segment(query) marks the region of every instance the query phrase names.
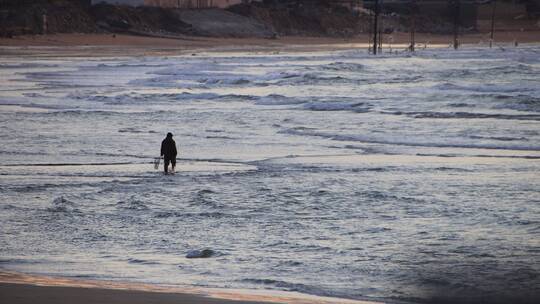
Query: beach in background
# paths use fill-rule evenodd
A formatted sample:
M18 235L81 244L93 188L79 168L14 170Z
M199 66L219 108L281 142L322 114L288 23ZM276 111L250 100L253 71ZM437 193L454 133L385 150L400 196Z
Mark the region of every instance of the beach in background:
M366 34L348 38L284 36L278 39L248 38L219 38L184 36L180 38L166 38L113 34L52 34L46 35L19 36L12 38L0 38L1 54L8 55L17 52L21 54L38 54L40 47L45 47L43 55L55 55L45 50L52 48L68 56L94 56L101 57L106 56L139 55L178 55L186 52L207 51L224 51L228 50L252 52L257 51L299 51L348 50L353 49L368 50L370 36ZM506 31L497 33L494 48L513 46L515 42L520 43L540 43L540 31ZM417 48L449 48L453 42L453 36L427 33L416 33ZM384 37L383 42L383 53L394 52L406 52L410 43L410 33L395 33ZM470 46L489 47L489 33L472 33L459 36L459 42Z

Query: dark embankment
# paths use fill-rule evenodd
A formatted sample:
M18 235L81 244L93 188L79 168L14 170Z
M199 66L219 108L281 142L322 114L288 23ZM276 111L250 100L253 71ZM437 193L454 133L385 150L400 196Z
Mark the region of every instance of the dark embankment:
M308 2L298 7L291 7L275 4L252 3L233 6L226 10L218 9L201 9L197 10L181 9L170 9L155 7L139 7L117 6L102 4L90 6L81 1L55 0L43 0L31 1L21 0L19 1L4 1L0 13L0 37L10 37L21 35L31 35L65 33L118 33L151 36L177 37L186 35L210 37L271 38L278 36L345 37L369 32L371 19L367 11L354 12L345 7L316 1ZM405 17L397 15L386 14L382 17L385 32L402 31L407 29ZM422 29L421 21L418 29ZM436 28L430 25L431 29Z
M156 7L140 7L116 6L101 4L93 6L87 6L76 1L45 1L41 0L19 4L7 4L1 12L0 27L0 35L6 37L29 34L82 33L127 33L151 35L168 34L194 34L192 27L179 18L175 11Z
M331 38L353 37L363 33L369 33L372 27L372 17L369 7L352 9L331 1L294 1L294 6L285 1L267 1L236 5L225 9L175 9L156 7L135 7L101 4L90 6L87 1L71 0L3 0L0 9L0 37L11 37L21 35L30 35L68 33L112 33L174 38L186 36L216 37L223 38L273 38L280 36L333 37ZM386 34L397 32L408 32L411 28L411 13L415 15L415 30L420 33L445 34L452 34L454 29L452 12L446 5L438 9L412 9L408 6L403 7L387 5L383 7L381 14L380 29ZM473 8L464 8L461 14L460 33L474 33L481 29L482 21L476 18L484 18L486 7L479 6ZM537 31L534 18L530 20L516 20L515 15L522 14L519 9L511 14L507 14L504 29L517 22L519 31L532 26Z

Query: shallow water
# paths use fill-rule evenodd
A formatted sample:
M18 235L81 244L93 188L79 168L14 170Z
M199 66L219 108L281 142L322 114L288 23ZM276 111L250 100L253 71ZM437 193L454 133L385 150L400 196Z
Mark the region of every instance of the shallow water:
M349 298L422 302L447 299L461 301L530 300L540 295L540 48L536 45L510 49L425 50L415 54L385 55L375 58L361 51L277 54L200 54L196 56L118 58L0 58L0 268L18 271L88 278L219 287L276 289ZM164 176L151 165L166 132L173 132L181 154L176 176ZM207 259L186 259L188 252L210 248L215 254Z

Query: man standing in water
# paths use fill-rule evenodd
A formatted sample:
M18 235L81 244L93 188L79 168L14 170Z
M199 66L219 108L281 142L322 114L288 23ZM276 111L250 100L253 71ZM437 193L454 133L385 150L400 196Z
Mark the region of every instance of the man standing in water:
M177 151L175 142L173 139L173 134L169 132L166 138L162 141L161 150L161 156L164 157L164 171L166 175L168 172L168 168L170 162L172 164L172 168L171 173L174 173L176 162Z

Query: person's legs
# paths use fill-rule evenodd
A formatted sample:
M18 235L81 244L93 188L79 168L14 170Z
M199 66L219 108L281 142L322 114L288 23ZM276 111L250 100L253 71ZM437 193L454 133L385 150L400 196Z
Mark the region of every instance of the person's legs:
M168 173L168 168L170 160L168 158L164 158L164 172L167 173Z
M176 163L176 158L172 158L174 159L171 159L172 169L173 173L175 171Z

